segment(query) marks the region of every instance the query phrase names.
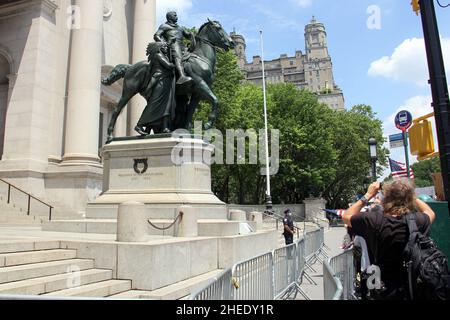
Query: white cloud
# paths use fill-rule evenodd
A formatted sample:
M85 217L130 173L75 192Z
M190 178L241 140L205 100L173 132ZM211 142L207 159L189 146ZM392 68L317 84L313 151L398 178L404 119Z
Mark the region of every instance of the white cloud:
M157 18L158 21L165 21L165 16L167 12L171 10L175 10L181 18L184 17L189 9L191 9L193 5L192 0L157 0L156 2Z
M391 56L385 56L371 63L368 73L371 76L378 76L386 78L409 83L413 83L419 86L427 86L429 77L424 39L413 38L411 39L407 39L395 49ZM442 38L442 47L447 73L450 74L450 38Z
M300 7L304 8L306 7L310 7L312 5L313 1L314 0L291 0L291 2L299 6Z

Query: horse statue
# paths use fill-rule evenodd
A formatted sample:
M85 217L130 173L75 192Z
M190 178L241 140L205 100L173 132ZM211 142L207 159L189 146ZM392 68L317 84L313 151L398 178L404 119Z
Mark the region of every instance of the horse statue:
M233 49L235 45L233 41L218 21L213 21L209 20L201 26L195 38L195 44L191 52L187 52L183 58L183 67L186 74L193 79L188 85L176 85L176 104L175 119L171 130L182 129L192 130L193 115L199 103L203 100L208 101L211 105L212 109L207 122L204 126L205 131L212 128L218 116L218 100L211 89L214 79L214 75L217 58L216 53L217 49L226 50ZM121 79L124 79L122 96L113 112L108 129L108 143L112 141L113 137L113 133L117 119L123 109L132 98L139 93L148 101L149 99L147 87L150 81L150 76L149 63L142 61L132 65L128 65L122 64L115 67L111 72L109 76L102 80L102 84L109 86Z

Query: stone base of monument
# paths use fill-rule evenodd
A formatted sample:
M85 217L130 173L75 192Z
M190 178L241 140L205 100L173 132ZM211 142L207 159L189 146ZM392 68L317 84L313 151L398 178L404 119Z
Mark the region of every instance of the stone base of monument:
M104 171L103 192L95 201L87 205L86 218L116 219L119 204L130 201L144 203L146 207L146 216L150 219L173 219L178 207L185 205L196 207L198 218L227 219L226 205L215 196L211 190L211 172L209 162L215 147L199 139L190 136L186 137L159 136L155 138L113 142L103 148Z
M242 219L233 218L229 220L226 204L219 200L211 191L211 172L209 163L215 148L201 139L190 136L176 137L169 135L158 135L153 138L121 139L105 146L102 154L104 170L103 177L103 193L94 201L87 204L85 220L62 220L43 223L43 230L82 233L116 234L117 228L117 220L119 205L130 202L141 203L145 206L143 216L148 235L183 236L182 224L177 219L182 208L188 206L190 215L195 213L198 224L198 236L228 236L248 233L248 229L256 231L256 222L245 222L245 212Z

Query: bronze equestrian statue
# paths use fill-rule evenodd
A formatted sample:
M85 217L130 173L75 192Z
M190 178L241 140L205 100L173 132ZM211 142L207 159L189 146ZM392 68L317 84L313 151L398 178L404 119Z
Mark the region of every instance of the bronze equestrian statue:
M114 128L118 117L131 98L139 93L147 100L148 105L135 129L141 135L149 134L152 130L156 133L160 133L183 129L191 130L193 115L200 101L205 100L211 103L212 109L204 128L206 130L212 128L218 116L218 100L211 89L214 79L215 66L217 61L216 52L217 48L224 50L233 49L235 44L219 22L209 20L200 27L190 51L185 53L182 58L182 71L177 71L179 77L176 82L175 72L178 63L176 59L170 60L169 56L177 55L175 47L180 44L179 34L173 38L166 38L162 41L150 44L147 50L149 62L143 61L133 65L122 64L115 67L109 76L102 80L103 85L110 85L123 78L124 80L122 96L112 115L108 130L108 143L112 141ZM188 78L178 83L184 75ZM176 99L176 107L172 104ZM183 37L188 36L183 31ZM175 107L175 114L172 113Z

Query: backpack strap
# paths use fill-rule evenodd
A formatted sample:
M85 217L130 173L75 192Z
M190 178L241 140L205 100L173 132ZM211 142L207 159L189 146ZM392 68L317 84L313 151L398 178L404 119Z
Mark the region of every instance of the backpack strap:
M410 213L409 212L406 216L406 222L409 232L409 239L411 240L415 233L420 233L416 221L416 214Z
M409 239L407 244L406 245L407 247L410 243L414 243L417 233L420 233L416 221L416 214L410 213L408 213L405 217L406 223L409 233ZM410 264L406 265L407 270L408 284L406 288L406 289L409 294L409 298L413 301L415 297L414 292L412 269L414 267L409 263Z

